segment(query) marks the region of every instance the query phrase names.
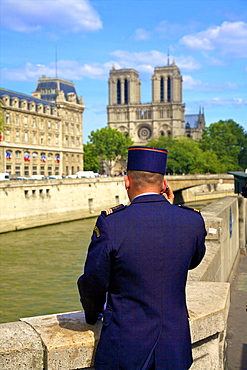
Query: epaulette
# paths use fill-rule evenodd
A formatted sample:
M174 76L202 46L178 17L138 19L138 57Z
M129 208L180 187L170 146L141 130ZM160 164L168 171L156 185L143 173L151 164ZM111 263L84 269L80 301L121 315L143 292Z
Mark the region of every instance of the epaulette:
M117 212L122 210L126 208L126 206L122 204L115 206L106 210L101 212L102 215L109 216L109 215Z
M195 208L189 207L182 205L179 204L178 206L184 209L186 209L192 211L193 211L200 214L201 213L200 210Z

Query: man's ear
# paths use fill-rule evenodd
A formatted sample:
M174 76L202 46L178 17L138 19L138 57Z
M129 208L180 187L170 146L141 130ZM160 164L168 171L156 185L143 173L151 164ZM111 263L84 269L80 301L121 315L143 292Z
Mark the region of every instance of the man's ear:
M168 180L164 179L163 182L161 189L160 194L162 194L166 191L167 181Z
M124 177L125 185L125 189L128 190L130 185L130 181L128 175L125 175Z

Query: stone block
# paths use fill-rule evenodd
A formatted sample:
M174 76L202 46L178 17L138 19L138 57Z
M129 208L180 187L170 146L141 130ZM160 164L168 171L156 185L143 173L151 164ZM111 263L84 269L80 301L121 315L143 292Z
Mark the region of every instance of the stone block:
M42 342L39 336L34 329L27 324L23 322L13 322L9 323L0 324L0 335L1 339L0 350L0 370L27 370L32 369L39 370L43 370L43 347Z
M223 332L226 328L230 302L230 283L198 282L188 281L186 290L187 304L189 313L192 343L195 343L215 335L215 334Z
M35 329L40 336L45 346L45 357L46 361L45 365L45 369L50 370L66 369L67 370L89 368L93 366L95 350L99 339L101 328L101 323L100 319L94 326L86 324L85 320L84 311L77 312L65 313L50 315L27 318L22 318L21 321L26 322Z

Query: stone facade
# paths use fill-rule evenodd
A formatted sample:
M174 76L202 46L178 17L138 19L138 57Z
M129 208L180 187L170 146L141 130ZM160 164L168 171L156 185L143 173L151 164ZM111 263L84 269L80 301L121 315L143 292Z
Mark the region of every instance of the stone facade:
M204 113L195 114L192 127L190 118L186 119L185 113L185 104L182 103L182 78L180 71L174 61L172 64L162 67L155 67L152 79L152 102L143 104L141 101L141 91L140 87L141 83L138 72L133 69L123 69L117 70L113 67L110 72L109 83L109 105L107 106L108 120L108 125L130 136L136 145L145 145L149 139L164 136L188 136L197 141L201 137L205 124ZM187 124L187 130L185 126L185 121Z
M9 172L11 177L38 175L50 176L55 175L67 175L74 174L78 171L83 170L82 125L82 114L84 110L84 105L81 97L78 98L73 83L57 78L54 79L43 76L38 81L36 90L31 96L16 92L4 89L0 89L0 104L2 108L3 121L6 128L0 135L0 172Z

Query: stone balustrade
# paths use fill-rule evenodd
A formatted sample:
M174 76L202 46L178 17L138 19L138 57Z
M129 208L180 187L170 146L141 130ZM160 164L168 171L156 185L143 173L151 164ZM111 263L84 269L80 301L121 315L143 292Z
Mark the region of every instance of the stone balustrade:
M206 242L207 250L204 260L197 268L189 273L186 292L190 321L194 362L190 370L212 369L221 370L225 368L225 341L227 322L230 300L230 281L232 272L237 262L240 251L246 254L246 227L247 199L235 196L221 199L206 207L202 212L208 233ZM27 318L23 318L18 322L0 324L1 343L0 348L0 369L5 370L25 369L46 370L64 370L87 369L93 368L93 362L95 351L101 328L100 320L93 326L86 324L83 311Z

